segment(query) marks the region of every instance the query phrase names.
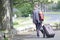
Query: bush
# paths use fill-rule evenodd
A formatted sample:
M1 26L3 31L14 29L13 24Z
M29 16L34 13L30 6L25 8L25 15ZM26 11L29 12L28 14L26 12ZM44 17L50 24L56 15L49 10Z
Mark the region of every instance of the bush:
M57 7L51 7L55 10L59 10L60 8L60 2L59 0L56 6Z
M57 9L60 9L60 1L58 1L57 5Z
M19 16L21 14L22 17L28 17L30 13L31 15L32 11L32 5L29 3L24 3L20 5L19 12L20 10Z

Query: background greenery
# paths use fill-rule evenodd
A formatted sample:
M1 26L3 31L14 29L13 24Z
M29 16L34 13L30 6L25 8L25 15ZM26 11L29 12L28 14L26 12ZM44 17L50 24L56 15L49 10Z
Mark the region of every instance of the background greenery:
M45 4L49 4L53 5L51 4L55 1L51 0L49 3L48 0L13 0L13 8L17 8L15 9L19 10L13 13L17 15L17 17L28 17L30 13L31 15L32 13L33 7L34 5L33 6L34 2L39 2L40 4L44 3ZM52 7L52 11L53 10L59 10L60 8L60 1L58 0L57 0L58 2L56 7ZM51 7L49 7L50 8L51 10ZM18 13L18 11L19 11L19 12Z

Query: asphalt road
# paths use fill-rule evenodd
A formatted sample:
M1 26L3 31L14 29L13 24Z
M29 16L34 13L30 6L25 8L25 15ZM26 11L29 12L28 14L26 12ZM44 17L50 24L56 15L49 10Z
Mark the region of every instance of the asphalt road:
M40 31L40 36L41 37L37 38L36 33L36 31L32 32L28 32L27 34L27 32L19 34L20 35L13 36L15 37L11 40L60 40L60 30L56 31L55 32L55 37L53 38L43 38L43 36L41 32Z

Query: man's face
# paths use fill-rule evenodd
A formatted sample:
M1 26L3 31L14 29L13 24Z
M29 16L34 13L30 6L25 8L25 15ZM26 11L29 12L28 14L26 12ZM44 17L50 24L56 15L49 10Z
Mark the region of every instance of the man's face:
M38 8L38 5L35 5L36 8Z

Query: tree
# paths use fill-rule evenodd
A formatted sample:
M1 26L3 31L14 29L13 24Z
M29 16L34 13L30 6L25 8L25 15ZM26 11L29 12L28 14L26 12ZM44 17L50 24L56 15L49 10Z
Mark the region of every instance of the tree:
M60 2L59 0L56 4L55 2L55 6L52 7L53 10L58 11L60 10Z
M15 12L16 15L19 16L21 15L22 17L26 17L30 14L32 13L32 6L33 8L31 1L29 0L17 0L19 1L15 0L13 2L14 6L13 7L18 9L20 12L18 13Z
M60 1L58 1L57 5L57 9L60 9Z
M8 33L9 33L9 37L10 35L11 37L10 33L11 35L11 30L13 26L12 17L12 0L0 0L0 30L3 30ZM6 35L8 35L8 34L6 34L2 35L4 36L4 39ZM10 37L7 39L9 40ZM8 31L9 32L7 32L7 31Z
M0 28L1 30L2 22L2 8L3 10L2 6L3 8L2 1L0 0L0 1Z
M14 25L11 25L12 21L12 13L11 9L12 11L11 0L0 0L0 23L1 29L5 30L6 28L11 29L11 27Z

